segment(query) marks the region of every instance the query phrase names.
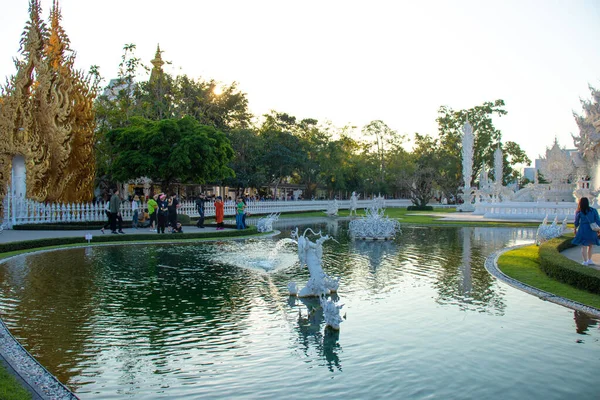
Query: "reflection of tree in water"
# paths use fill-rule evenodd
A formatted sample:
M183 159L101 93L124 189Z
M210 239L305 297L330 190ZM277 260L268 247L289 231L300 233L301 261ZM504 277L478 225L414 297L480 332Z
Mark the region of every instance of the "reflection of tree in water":
M86 253L84 249L45 253L40 257L29 256L22 276L17 279L25 283L15 286L1 275L0 280L13 287L23 287L23 292L18 295L18 319L10 323L17 337L26 337L25 345L53 374L76 390L79 382L70 382L71 376L80 374L81 363L86 364L88 358L98 358L97 364L102 365L103 357L111 359L114 355L88 347L87 338L93 336L100 338L98 346L114 348L118 353L117 359L123 382L135 382L136 372L146 368L143 354L154 353L152 360L158 372L168 369L169 356L178 345L180 349L194 345L201 349L205 346L214 346L224 335L232 342L238 340L248 325L247 318L253 304L246 299L256 297L255 286L256 278L254 272L223 264L207 265L206 257L199 257L200 246L118 246L95 249ZM183 343L174 342L173 332L185 332ZM0 274L7 275L6 267L1 267Z
M316 351L317 357L325 360L328 369L332 372L336 369L342 372L342 368L339 356L342 350L339 341L339 332L329 328L322 329L324 324L323 311L317 298L302 298L290 297L289 306L298 308L298 323L296 329L298 333L298 343L307 359L312 357L311 350ZM333 296L333 300L338 300L337 296ZM297 304L299 300L301 304Z
M576 333L583 335L587 335L587 331L590 327L598 325L598 319L595 318L581 311L576 310L574 313L574 318L576 326Z
M28 350L62 382L67 382L77 369L77 360L71 357L65 357L66 354L80 354L85 353L86 340L91 333L89 327L90 321L93 317L95 305L94 297L99 288L93 279L99 274L94 267L83 262L86 248L67 251L58 251L18 257L0 265L0 297L11 298L14 310L5 310L3 317L10 330ZM78 265L77 272L73 271L73 265Z
M379 241L353 240L351 244L350 248L362 256L368 258L371 269L374 271L380 266L385 258L394 257L398 252L398 245L393 241Z
M495 279L484 267L487 251L485 251L486 241L474 240L473 233L474 228L466 227L446 232L449 248L453 255L447 258L444 264L440 265L441 269L435 286L438 290L439 296L437 300L440 304L457 304L461 309L491 312L500 314L504 312L506 306L503 301L500 290L495 283ZM498 244L495 248L502 247L502 244Z

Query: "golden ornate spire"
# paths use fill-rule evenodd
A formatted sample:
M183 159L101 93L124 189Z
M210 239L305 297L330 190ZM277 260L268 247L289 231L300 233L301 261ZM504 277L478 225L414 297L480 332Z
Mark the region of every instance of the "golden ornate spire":
M2 106L0 110L0 195L3 195L11 176L12 160L14 156L21 155L25 158L27 197L40 201L60 201L64 202L87 201L93 197L93 187L95 175L95 167L93 147L93 134L95 126L93 103L96 93L96 84L73 68L75 54L69 47L69 39L60 24L61 17L58 1L54 1L50 16L50 29L41 21L39 0L30 0L30 20L22 36L20 50L23 60L16 62L17 73L9 79L6 87L2 88Z
M163 73L162 67L165 63L162 59L161 54L162 52L159 45L157 45L157 49L155 54L155 58L151 60L153 67L150 78L151 81L155 80L160 75Z

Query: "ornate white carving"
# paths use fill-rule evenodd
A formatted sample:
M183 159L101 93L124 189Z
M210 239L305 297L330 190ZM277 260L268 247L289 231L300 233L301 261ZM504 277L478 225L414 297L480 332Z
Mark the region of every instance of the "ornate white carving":
M503 155L500 146L498 146L496 150L494 152L494 170L495 182L496 186L502 186L503 180L502 181L503 175Z
M461 211L473 211L474 209L471 203L474 196L471 187L473 159L474 135L472 125L467 121L463 126L462 151L462 168L464 184L462 190L464 203L457 208Z
M278 220L280 214L278 213L272 213L265 217L260 218L258 222L257 223L257 228L258 232L271 232L273 229L272 225Z
M561 149L556 138L551 148L546 148L546 154L540 161L540 165L539 169L544 178L548 181L555 184L566 183L572 176L575 171L575 167L569 154L565 149Z
M594 102L582 100L582 105L584 112L582 116L574 114L575 119L580 131L578 136L572 135L575 145L586 161L591 164L597 157L600 153L600 91L590 87Z
M367 216L365 217L354 220L349 223L349 235L353 238L368 240L386 240L393 239L401 230L399 222L384 215L385 210L381 206L381 201L374 201L371 207L365 210Z
M337 216L338 214L339 206L336 198L333 201L328 204L328 207L326 211L324 212L329 216Z
M326 325L335 330L340 330L340 324L343 320L340 314L340 311L344 304L338 304L337 302L322 296L320 299L320 304L323 310L324 321Z
M330 294L332 292L336 292L339 286L339 278L332 278L323 271L322 266L322 243L332 238L328 235L323 236L320 232L316 233L309 228L305 230L302 236L299 237L298 228L292 232L298 243L298 254L301 266L306 265L310 273L310 277L305 287L298 292L298 297L318 297ZM305 236L309 231L320 237L315 242L311 241Z
M552 224L550 225L547 224L548 216L547 214L542 223L538 228L536 236L536 244L539 245L546 241L560 236L566 231L567 227L567 218L566 216L561 225L558 225L558 216L556 216Z

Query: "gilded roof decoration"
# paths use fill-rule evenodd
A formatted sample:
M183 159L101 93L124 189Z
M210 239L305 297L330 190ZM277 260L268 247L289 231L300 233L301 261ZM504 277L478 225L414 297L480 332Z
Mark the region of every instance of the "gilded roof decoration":
M61 25L61 15L57 0L53 2L48 26L42 21L39 0L31 0L29 6L30 19L27 23L20 42L20 59L15 61L17 73L9 78L0 95L0 194L3 195L10 180L13 155L23 155L26 163L26 175L27 197L39 201L78 202L92 200L95 175L95 166L93 146L95 123L93 104L97 89L97 80L91 75L86 76L80 71L74 69L75 52L70 49L69 40Z

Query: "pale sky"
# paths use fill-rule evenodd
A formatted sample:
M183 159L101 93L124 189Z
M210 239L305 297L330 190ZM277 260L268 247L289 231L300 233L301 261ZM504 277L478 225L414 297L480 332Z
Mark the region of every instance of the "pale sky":
M322 122L330 121L336 126L353 125L361 127L379 118L393 129L412 137L414 132L435 135L437 110L443 104L459 110L497 99L505 99L508 115L495 119L495 125L502 130L504 141L511 140L521 144L533 161L557 138L562 147L574 148L571 134L578 131L571 112L582 113L580 98L591 100L588 84L600 89L600 0L408 1L301 1L105 0L101 1L61 0L63 25L77 54L77 67L86 70L93 64L98 65L105 82L116 76L123 46L129 42L137 45L136 55L149 65L159 42L165 60L173 62L164 69L171 73L216 80L227 84L236 81L248 97L251 112L260 116L272 109L302 118L315 118ZM0 78L15 73L12 60L17 54L20 36L28 17L28 0L5 0L0 18ZM42 0L43 15L47 18L51 0Z

